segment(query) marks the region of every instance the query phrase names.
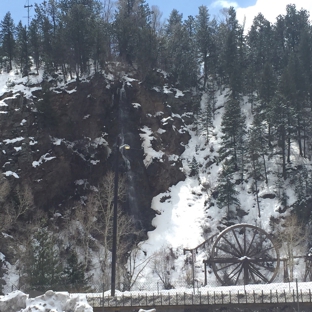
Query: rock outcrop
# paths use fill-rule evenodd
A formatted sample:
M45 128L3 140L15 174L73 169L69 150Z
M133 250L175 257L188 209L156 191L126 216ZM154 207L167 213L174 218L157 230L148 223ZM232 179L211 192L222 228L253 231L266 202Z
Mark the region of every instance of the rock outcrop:
M190 137L184 125L191 117L192 98L190 94L163 85L157 87L149 88L135 79L127 76L117 79L102 75L95 75L88 79L70 82L61 86L59 75L55 75L52 79L28 87L31 95L24 92L11 90L0 97L0 142L1 148L0 163L4 177L8 180L13 190L17 185L28 184L32 192L36 209L43 209L52 213L61 212L69 207L75 201L79 201L81 196L87 196L89 190L77 188L77 181L82 181L86 184L96 186L107 171L114 168L115 155L113 151L118 135L124 144L129 144L131 149L122 154L120 170L126 173L129 193L123 208L137 219L145 230L152 230L151 221L155 214L151 207L151 199L156 195L185 178L179 156L183 153L184 147ZM147 155L148 149L154 150L156 156Z

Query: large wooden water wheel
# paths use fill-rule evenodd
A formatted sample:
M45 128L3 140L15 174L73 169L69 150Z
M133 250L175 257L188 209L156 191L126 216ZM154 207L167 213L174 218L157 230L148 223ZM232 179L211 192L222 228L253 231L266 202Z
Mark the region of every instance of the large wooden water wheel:
M212 268L218 280L224 285L234 285L262 283L269 283L273 281L279 269L280 261L279 251L270 235L260 228L247 224L238 224L229 227L219 234L213 245L210 259L208 261Z

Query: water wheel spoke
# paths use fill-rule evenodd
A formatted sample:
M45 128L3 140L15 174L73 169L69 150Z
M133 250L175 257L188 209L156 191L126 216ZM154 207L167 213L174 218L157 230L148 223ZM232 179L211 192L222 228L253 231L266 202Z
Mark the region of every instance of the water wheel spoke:
M238 249L237 249L235 245L234 245L225 237L222 238L229 244L232 249L230 253L229 251L226 252L236 257L240 257L241 255L241 254ZM220 248L217 244L216 247L216 248ZM236 253L233 252L236 251Z
M250 268L248 268L249 270L250 275L252 278L255 284L257 283L257 281L253 272Z
M236 275L237 275L236 282L235 280L235 285L236 285L240 275L242 271L242 267L241 263L238 263L233 270L229 273L228 273L225 271L224 275L228 275L226 276L233 281Z
M265 282L268 283L269 283L269 281L260 271L256 269L252 263L251 262L249 267L251 271L252 270L253 273Z
M227 250L223 248L220 246L216 246L217 249L221 250L226 253L232 256L238 257L241 255L236 254L232 251Z
M225 266L220 267L222 266L220 266L217 270L218 271L223 270L232 266L236 264L237 264L237 262L233 262L228 264ZM238 265L240 264L239 262Z
M243 255L244 255L244 251L240 243L234 230L233 228L232 231L234 235L235 239L240 250L240 254ZM245 237L245 234L244 235Z
M274 272L275 271L275 267L274 266L272 267L264 265L262 262L252 262L254 267L257 266L262 268L271 272ZM271 262L266 260L265 260L264 262Z
M255 231L254 232L252 239L246 252L247 257L248 256L251 248L255 239L255 238L258 233L259 232Z
M272 246L268 247L265 249L258 251L260 250L253 250L257 252L253 253L252 254L251 252L250 257L258 258L261 258L261 255L265 254L267 251L274 250L275 252L275 248L274 245L270 245Z
M238 281L243 269L243 266L241 265L240 269L237 276L235 283L236 286L238 282Z
M260 249L264 241L269 240L270 244L272 242L267 238L269 237L265 236L261 238L260 241L256 242L257 247L259 248L260 246Z

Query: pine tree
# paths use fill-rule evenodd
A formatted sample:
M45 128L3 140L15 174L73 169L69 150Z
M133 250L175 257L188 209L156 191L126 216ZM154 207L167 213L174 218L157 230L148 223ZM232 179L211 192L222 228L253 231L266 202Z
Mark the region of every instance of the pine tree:
M311 219L311 213L312 195L311 197L312 189L312 173L305 164L297 166L296 170L293 176L294 184L294 188L297 199L294 205L296 216L305 223L309 222Z
M297 84L300 87L302 98L298 104L301 103L301 112L298 117L301 119L301 123L300 128L298 122L298 139L303 142L300 146L300 155L306 158L307 154L307 146L308 138L311 136L307 134L310 130L311 122L311 114L309 114L312 100L312 60L311 56L312 50L312 40L311 33L306 29L301 35L299 46L298 55L299 67L297 70L301 77Z
M221 129L223 134L221 138L222 138L221 147L219 151L219 158L222 160L226 159L232 164L235 171L239 170L239 162L238 155L241 143L243 142L246 131L245 118L241 111L240 104L239 100L233 96L231 92L225 105L224 115L222 116Z
M178 70L178 82L181 88L191 88L197 86L198 68L197 52L196 48L195 37L195 20L192 16L188 16L188 19L184 21L182 30L181 43L181 47L179 53L178 53L180 61L180 67Z
M208 10L206 6L200 6L198 16L196 16L195 26L196 28L196 43L199 54L200 59L200 63L203 64L203 79L204 77L203 86L205 87L207 82L209 71L211 71L211 67L213 66L212 62L210 61L214 55L213 49L212 32L212 28L210 24L210 18Z
M247 150L246 137L246 131L245 127L243 127L239 129L238 136L237 149L237 153L238 169L239 169L241 184L244 180L244 178L246 163L246 154Z
M286 7L286 15L284 16L285 30L284 36L285 36L286 47L289 56L292 53L297 51L299 46L301 35L305 31L309 28L309 14L306 10L302 9L298 12L295 4L288 4Z
M73 250L69 250L68 255L66 259L66 263L64 269L64 288L65 286L67 291L72 291L76 292L79 291L84 290L87 288L88 280L85 276L85 265L81 262L78 261L77 253Z
M144 66L146 71L155 64L155 52L157 51L155 38L155 34L151 26L151 17L152 13L149 8L148 4L143 0L119 0L117 4L118 8L113 26L115 36L117 41L119 56L124 60L131 65L135 62L141 63L142 67Z
M50 6L52 3L54 8L54 2L49 1L45 1L39 5L36 2L35 7L35 15L34 22L37 27L32 26L34 32L35 29L37 32L36 40L40 37L40 56L45 65L45 69L47 72L51 72L55 69L54 54L53 52L55 48L53 44L54 36L54 32L56 25L56 21L53 13L52 21L49 13L50 11ZM32 38L34 38L34 33L32 32ZM54 13L54 9L52 12ZM38 50L35 51L38 52Z
M94 47L92 50L92 57L95 71L97 72L101 70L105 69L105 62L108 61L111 55L111 50L110 45L112 30L111 24L107 23L103 21L99 20L95 25L94 34Z
M285 179L284 172L280 170L282 168L278 167L276 172L275 173L276 178L275 185L277 192L277 198L282 206L282 209L286 209L288 202L289 197L288 196L285 189Z
M227 215L228 219L230 216L231 208L234 206L239 206L240 204L239 199L238 201L237 195L239 194L237 190L235 188L235 184L233 181L233 170L232 165L227 162L225 162L222 167L222 171L218 178L217 191L218 189L217 206L221 209L225 207L226 207L227 211Z
M20 21L18 25L16 28L16 57L17 57L21 72L23 76L28 75L28 73L30 69L30 64L28 46L28 34L25 25L24 27Z
M60 21L64 28L62 35L66 38L56 37L56 30L54 33L54 40L60 40L67 45L66 52L68 56L68 61L71 61L71 70L75 72L76 78L78 80L82 73L89 73L90 67L89 63L95 44L95 33L97 29L97 24L101 17L100 5L98 1L91 0L84 3L78 0L63 0L59 6L60 14Z
M276 72L280 75L283 69L287 64L287 58L285 34L286 29L284 17L280 15L277 18L273 28L273 41L272 50L273 54L272 65L273 65Z
M272 38L273 36L272 27L269 21L265 19L262 13L259 13L254 19L250 31L248 32L247 41L249 48L249 53L248 57L252 64L255 70L254 74L260 72L266 63L272 63Z
M8 71L12 70L12 62L15 55L15 25L10 12L8 12L4 17L4 18L0 23L0 40L2 47L2 52L4 56L8 58Z
M197 70L198 68L196 56L195 35L195 22L193 17L189 17L186 21L182 22L182 14L179 14L177 10L173 10L165 27L166 38L165 39L165 57L166 59L165 68L171 75L173 82L178 83L181 88L188 88L195 87L197 83Z
M306 113L306 109L308 105L309 92L308 90L307 77L304 73L304 69L302 68L301 63L297 56L298 55L291 55L288 66L288 70L291 76L294 86L292 97L292 101L293 111L295 115L293 117L293 126L292 135L294 140L297 140L299 151L300 156L303 156L303 147L304 133L307 122Z
M265 124L261 120L260 115L255 115L253 122L248 132L248 151L247 155L250 163L255 171L257 172L252 176L256 176L258 180L264 180L267 185L268 183L268 178L266 164L265 157L268 152L267 135L266 137Z
M26 279L28 284L31 289L43 291L53 288L54 290L58 290L59 286L61 283L62 265L60 261L59 251L55 244L52 234L45 229L39 229L33 236L31 243L28 250L26 250L26 254L24 266L24 273L26 273Z
M197 176L199 172L199 166L197 161L195 157L196 156L193 156L190 166L191 172L190 170L190 174L191 178L193 176Z
M246 90L249 95L249 99L252 105L253 110L253 105L256 99L255 96L255 92L258 88L259 84L259 79L261 82L262 75L259 75L259 72L263 74L263 69L265 68L265 64L272 62L272 31L272 27L269 21L268 22L260 12L254 19L250 30L247 36L247 43L248 47L247 60L248 64L247 71L245 76Z
M211 99L211 95L210 97L209 94L205 94L202 96L201 107L199 111L199 115L198 120L199 118L198 126L200 135L206 137L206 143L208 143L211 130L213 126L213 109L214 99Z
M276 87L277 83L274 74L272 65L268 63L265 63L263 70L261 74L258 88L259 100L258 104L256 107L256 112L259 116L261 120L267 122L268 132L268 144L271 145L271 135L272 121L270 117L270 113L273 107L271 107L273 98L276 92Z
M285 181L287 177L286 166L286 145L287 129L286 131L287 123L287 105L285 105L281 96L276 94L272 102L272 106L270 123L274 126L274 137L276 138L277 144L279 150L278 153L282 160L282 174Z
M41 61L40 63L41 49L41 40L40 38L38 26L34 19L32 20L29 27L28 31L29 35L29 48L30 52L29 55L33 57L35 68L36 66L37 74L38 72L40 67Z
M255 195L258 212L258 216L261 217L260 212L260 203L258 195L258 182L264 180L268 185L268 180L266 167L265 154L267 150L267 145L266 143L264 126L259 117L259 115L255 115L253 123L250 128L248 132L248 150L247 155L250 175L253 180L252 189Z
M244 54L244 41L243 30L238 23L236 16L236 12L234 8L230 7L228 11L228 16L225 27L226 27L226 32L224 46L224 50L222 55L224 67L224 69L227 79L228 84L233 94L236 98L241 91L242 93L243 87L242 81L243 63L244 63L242 58Z

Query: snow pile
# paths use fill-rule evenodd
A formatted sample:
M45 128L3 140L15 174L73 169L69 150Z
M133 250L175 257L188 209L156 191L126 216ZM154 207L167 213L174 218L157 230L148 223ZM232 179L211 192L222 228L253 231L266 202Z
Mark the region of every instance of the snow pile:
M33 298L28 299L28 295L27 295L20 291L15 291L5 296L0 297L0 311L11 312L38 312L42 311L59 312L92 312L93 309L88 303L85 295L79 294L71 295L67 292L54 292L50 290L43 295Z
M25 308L26 306L26 301L28 297L29 296L20 291L15 291L5 296L0 296L0 311L11 312L15 312Z

